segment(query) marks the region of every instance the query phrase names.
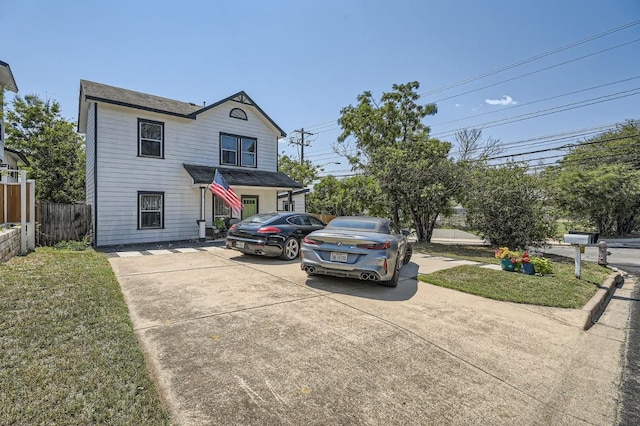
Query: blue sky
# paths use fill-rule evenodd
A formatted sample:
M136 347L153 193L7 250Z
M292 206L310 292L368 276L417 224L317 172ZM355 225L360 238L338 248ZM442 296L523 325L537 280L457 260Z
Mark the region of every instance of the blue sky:
M288 134L302 127L315 133L305 155L319 165L341 160L330 149L340 132L335 123L342 107L355 103L357 95L369 89L378 97L395 83L420 82L420 93L427 93L639 20L640 2L636 0L442 1L238 1L81 1L24 1L0 0L1 60L10 64L22 96L34 93L60 102L65 118L76 120L80 78L188 102L211 103L244 89ZM640 25L633 26L470 83L422 97L424 103L437 101L438 115L425 119L435 137L453 142L452 131L466 127L484 127L484 135L502 140L508 153L520 153L568 142L529 139L640 118L640 67ZM543 111L546 115L508 123L498 121ZM342 165L325 165L326 172L348 173L344 160ZM292 155L296 151L283 140L279 149Z

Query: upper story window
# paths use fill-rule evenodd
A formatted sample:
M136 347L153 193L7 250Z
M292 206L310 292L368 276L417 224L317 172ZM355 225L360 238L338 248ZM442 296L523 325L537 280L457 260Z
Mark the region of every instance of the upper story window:
M143 157L164 158L164 123L160 122L143 119L138 119L138 155Z
M230 112L230 117L247 121L247 116L246 112L239 108L233 108Z
M246 167L256 167L257 163L256 153L257 151L257 139L248 137L225 134L220 134L220 163L223 165L230 165Z

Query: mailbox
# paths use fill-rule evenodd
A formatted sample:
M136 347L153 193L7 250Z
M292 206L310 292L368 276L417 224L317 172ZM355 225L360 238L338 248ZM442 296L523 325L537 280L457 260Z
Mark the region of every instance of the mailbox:
M588 236L589 238L588 242L584 244L596 244L598 241L599 237L599 233L584 232L574 231L569 231L568 233L569 235L584 236ZM565 234L565 242L569 242L570 241L566 241L566 238L567 234ZM577 243L579 244L583 244L584 243Z
M580 279L581 275L581 254L584 250L584 247L589 244L594 244L597 242L599 235L598 233L591 233L583 232L571 231L567 234L564 234L563 239L565 243L572 244L575 248L575 276Z
M573 245L586 245L591 243L591 239L589 235L583 234L564 234L564 241L565 243L569 243Z

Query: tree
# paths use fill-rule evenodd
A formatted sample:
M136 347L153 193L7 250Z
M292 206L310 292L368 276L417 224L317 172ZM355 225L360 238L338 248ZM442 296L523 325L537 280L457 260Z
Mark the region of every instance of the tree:
M600 234L620 236L634 232L637 228L640 215L640 129L638 122L630 122L619 125L616 129L606 132L584 141L577 146L555 167L546 172L550 193L556 205L565 217L586 222L597 229Z
M420 98L416 91L419 87L418 81L392 86L392 91L382 95L379 104L369 91L359 95L357 107L350 105L342 109L339 121L342 131L337 143L342 145L344 155L348 152L344 145L354 142L356 153L347 157L354 168L378 181L386 203L385 214L390 217L396 226L410 223L415 227L418 241L430 241L437 216L448 208L451 198L457 191L458 183L452 161L447 157L452 145L429 137L429 129L423 122L424 117L437 113L436 104L419 105L415 102Z
M54 101L43 101L36 95L28 95L23 98L17 96L6 114L6 143L8 147L21 151L31 164L27 168L29 178L36 179L36 198L41 201L61 203L81 202L85 200L85 160L84 139L75 132L75 124L61 117L59 104Z
M467 162L476 159L480 159L498 155L502 152L502 148L500 146L500 139L494 139L490 137L482 144L482 130L477 128L471 128L469 129L461 129L455 133L455 138L458 145L458 150L457 157L459 162Z
M286 155L282 155L279 157L278 170L286 174L294 180L301 183L304 188L309 185L318 178L318 168L312 164L309 160L305 160L302 164Z
M375 216L384 214L384 210L377 210L381 206L385 206L385 201L377 181L371 177L359 175L339 180L332 176L323 177L315 186L307 198L307 210L311 212L338 216L347 215L370 215Z
M492 167L486 164L477 166L473 171L466 197L463 205L467 211L467 222L469 226L478 231L495 246L505 246L514 249L543 245L547 239L555 236L555 219L545 205L545 195L542 189L541 179L537 176L528 173L527 168L513 163L498 167Z

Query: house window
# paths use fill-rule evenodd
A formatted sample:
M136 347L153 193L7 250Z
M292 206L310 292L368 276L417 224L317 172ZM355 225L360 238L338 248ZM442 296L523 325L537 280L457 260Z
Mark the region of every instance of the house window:
M142 119L138 119L138 155L144 157L163 158L164 152L164 123L160 122Z
M246 167L256 167L257 163L256 153L257 151L257 140L254 138L225 134L221 134L220 139L220 147L221 151L220 158L220 163L223 165L230 165Z
M164 228L164 192L138 192L138 210L139 214L138 219L138 229L159 229Z
M283 210L292 212L295 211L295 201L288 202L290 201L286 200L284 201L283 202Z
M216 196L213 197L214 205L214 218L221 217L231 217L231 210L228 205L225 204L223 200Z
M230 112L230 117L247 121L247 116L246 112L239 108L233 108Z

